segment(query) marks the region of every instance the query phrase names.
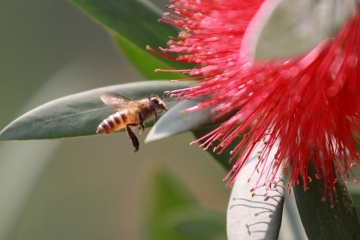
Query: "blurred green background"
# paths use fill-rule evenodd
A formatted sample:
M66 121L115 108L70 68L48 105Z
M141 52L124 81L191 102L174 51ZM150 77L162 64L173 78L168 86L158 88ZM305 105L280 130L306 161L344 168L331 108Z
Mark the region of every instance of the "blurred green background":
M148 130L140 138L140 151L135 157L132 153L133 149L125 133L61 140L0 142L0 239L148 239L146 229L146 215L149 198L148 193L156 172L163 170L180 181L204 208L225 214L230 191L221 180L227 174L215 161L196 147L189 147L189 143L194 139L191 133L144 145L143 141ZM0 79L1 83L0 108L0 128L2 129L14 119L37 106L62 96L103 86L145 80L121 55L106 31L95 23L69 2L60 0L48 1L33 0L23 1L1 0L0 5Z

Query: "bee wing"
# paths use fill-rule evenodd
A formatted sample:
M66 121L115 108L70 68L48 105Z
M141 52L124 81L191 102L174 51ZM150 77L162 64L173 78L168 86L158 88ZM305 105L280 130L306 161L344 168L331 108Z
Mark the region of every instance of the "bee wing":
M107 105L112 108L112 109L117 110L126 106L131 102L131 100L118 94L111 92L104 92L101 96L101 100Z

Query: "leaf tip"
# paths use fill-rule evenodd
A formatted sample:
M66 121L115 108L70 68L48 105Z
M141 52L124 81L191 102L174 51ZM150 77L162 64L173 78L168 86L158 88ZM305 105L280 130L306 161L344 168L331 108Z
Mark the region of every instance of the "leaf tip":
M162 133L160 132L153 131L153 129L151 129L146 138L144 141L145 144L165 138L169 136L170 135L163 132Z
M9 125L7 126L3 129L0 131L0 141L15 140L17 139L12 139L12 138L8 136L8 134L9 130L8 132Z

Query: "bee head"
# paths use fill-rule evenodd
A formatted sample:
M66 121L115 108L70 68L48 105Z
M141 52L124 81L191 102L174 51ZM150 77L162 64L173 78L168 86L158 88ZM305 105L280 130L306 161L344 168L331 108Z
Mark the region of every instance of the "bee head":
M149 95L149 99L153 107L154 107L156 111L158 111L162 112L163 110L167 111L166 105L165 104L163 100L162 99L164 98L161 98L158 96L154 94L150 96Z

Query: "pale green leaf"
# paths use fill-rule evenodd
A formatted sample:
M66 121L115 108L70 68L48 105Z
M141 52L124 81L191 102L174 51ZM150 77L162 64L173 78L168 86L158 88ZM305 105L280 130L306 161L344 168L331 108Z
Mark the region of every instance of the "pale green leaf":
M236 240L240 239L245 240L259 239L276 240L278 239L282 218L285 188L283 177L279 175L275 185L275 183L273 183L271 188L267 190L267 185L258 187L252 193L251 190L258 181L261 183L264 182L264 176L257 172L259 152L263 148L262 143L259 143L252 153L249 160L237 176L232 191L227 212L227 235L229 240ZM269 158L271 158L275 153L277 149L275 146L269 154ZM270 165L271 159L268 159Z
M162 81L154 81L152 82L141 82L117 85L92 90L64 97L50 102L36 108L26 113L11 123L4 129L0 132L0 140L19 140L42 139L49 139L82 136L92 135L96 134L96 130L99 123L114 112L101 101L100 97L103 92L108 91L112 91L131 99L138 99L152 94L163 95L164 91L179 88L185 87L189 84L183 83L174 83ZM165 101L169 109L177 103L175 99L170 98L166 98ZM147 126L153 123L148 122Z
M321 0L317 1L311 0L267 0L262 6L253 19L248 29L244 42L246 49L253 49L252 55L257 59L276 58L281 58L295 56L306 52L310 50L323 40L329 37L333 37L343 25L345 21L349 19L355 11L357 2L356 0Z
M211 111L213 106L211 106L191 112L184 112L186 109L197 106L197 105L202 102L207 98L197 98L199 99L185 100L178 104L172 109L165 114L164 114L163 118L158 121L151 130L147 136L144 142L149 142L157 140L188 131L192 131L208 126L220 123L227 119L231 114L230 113L220 118L215 118L216 114Z

